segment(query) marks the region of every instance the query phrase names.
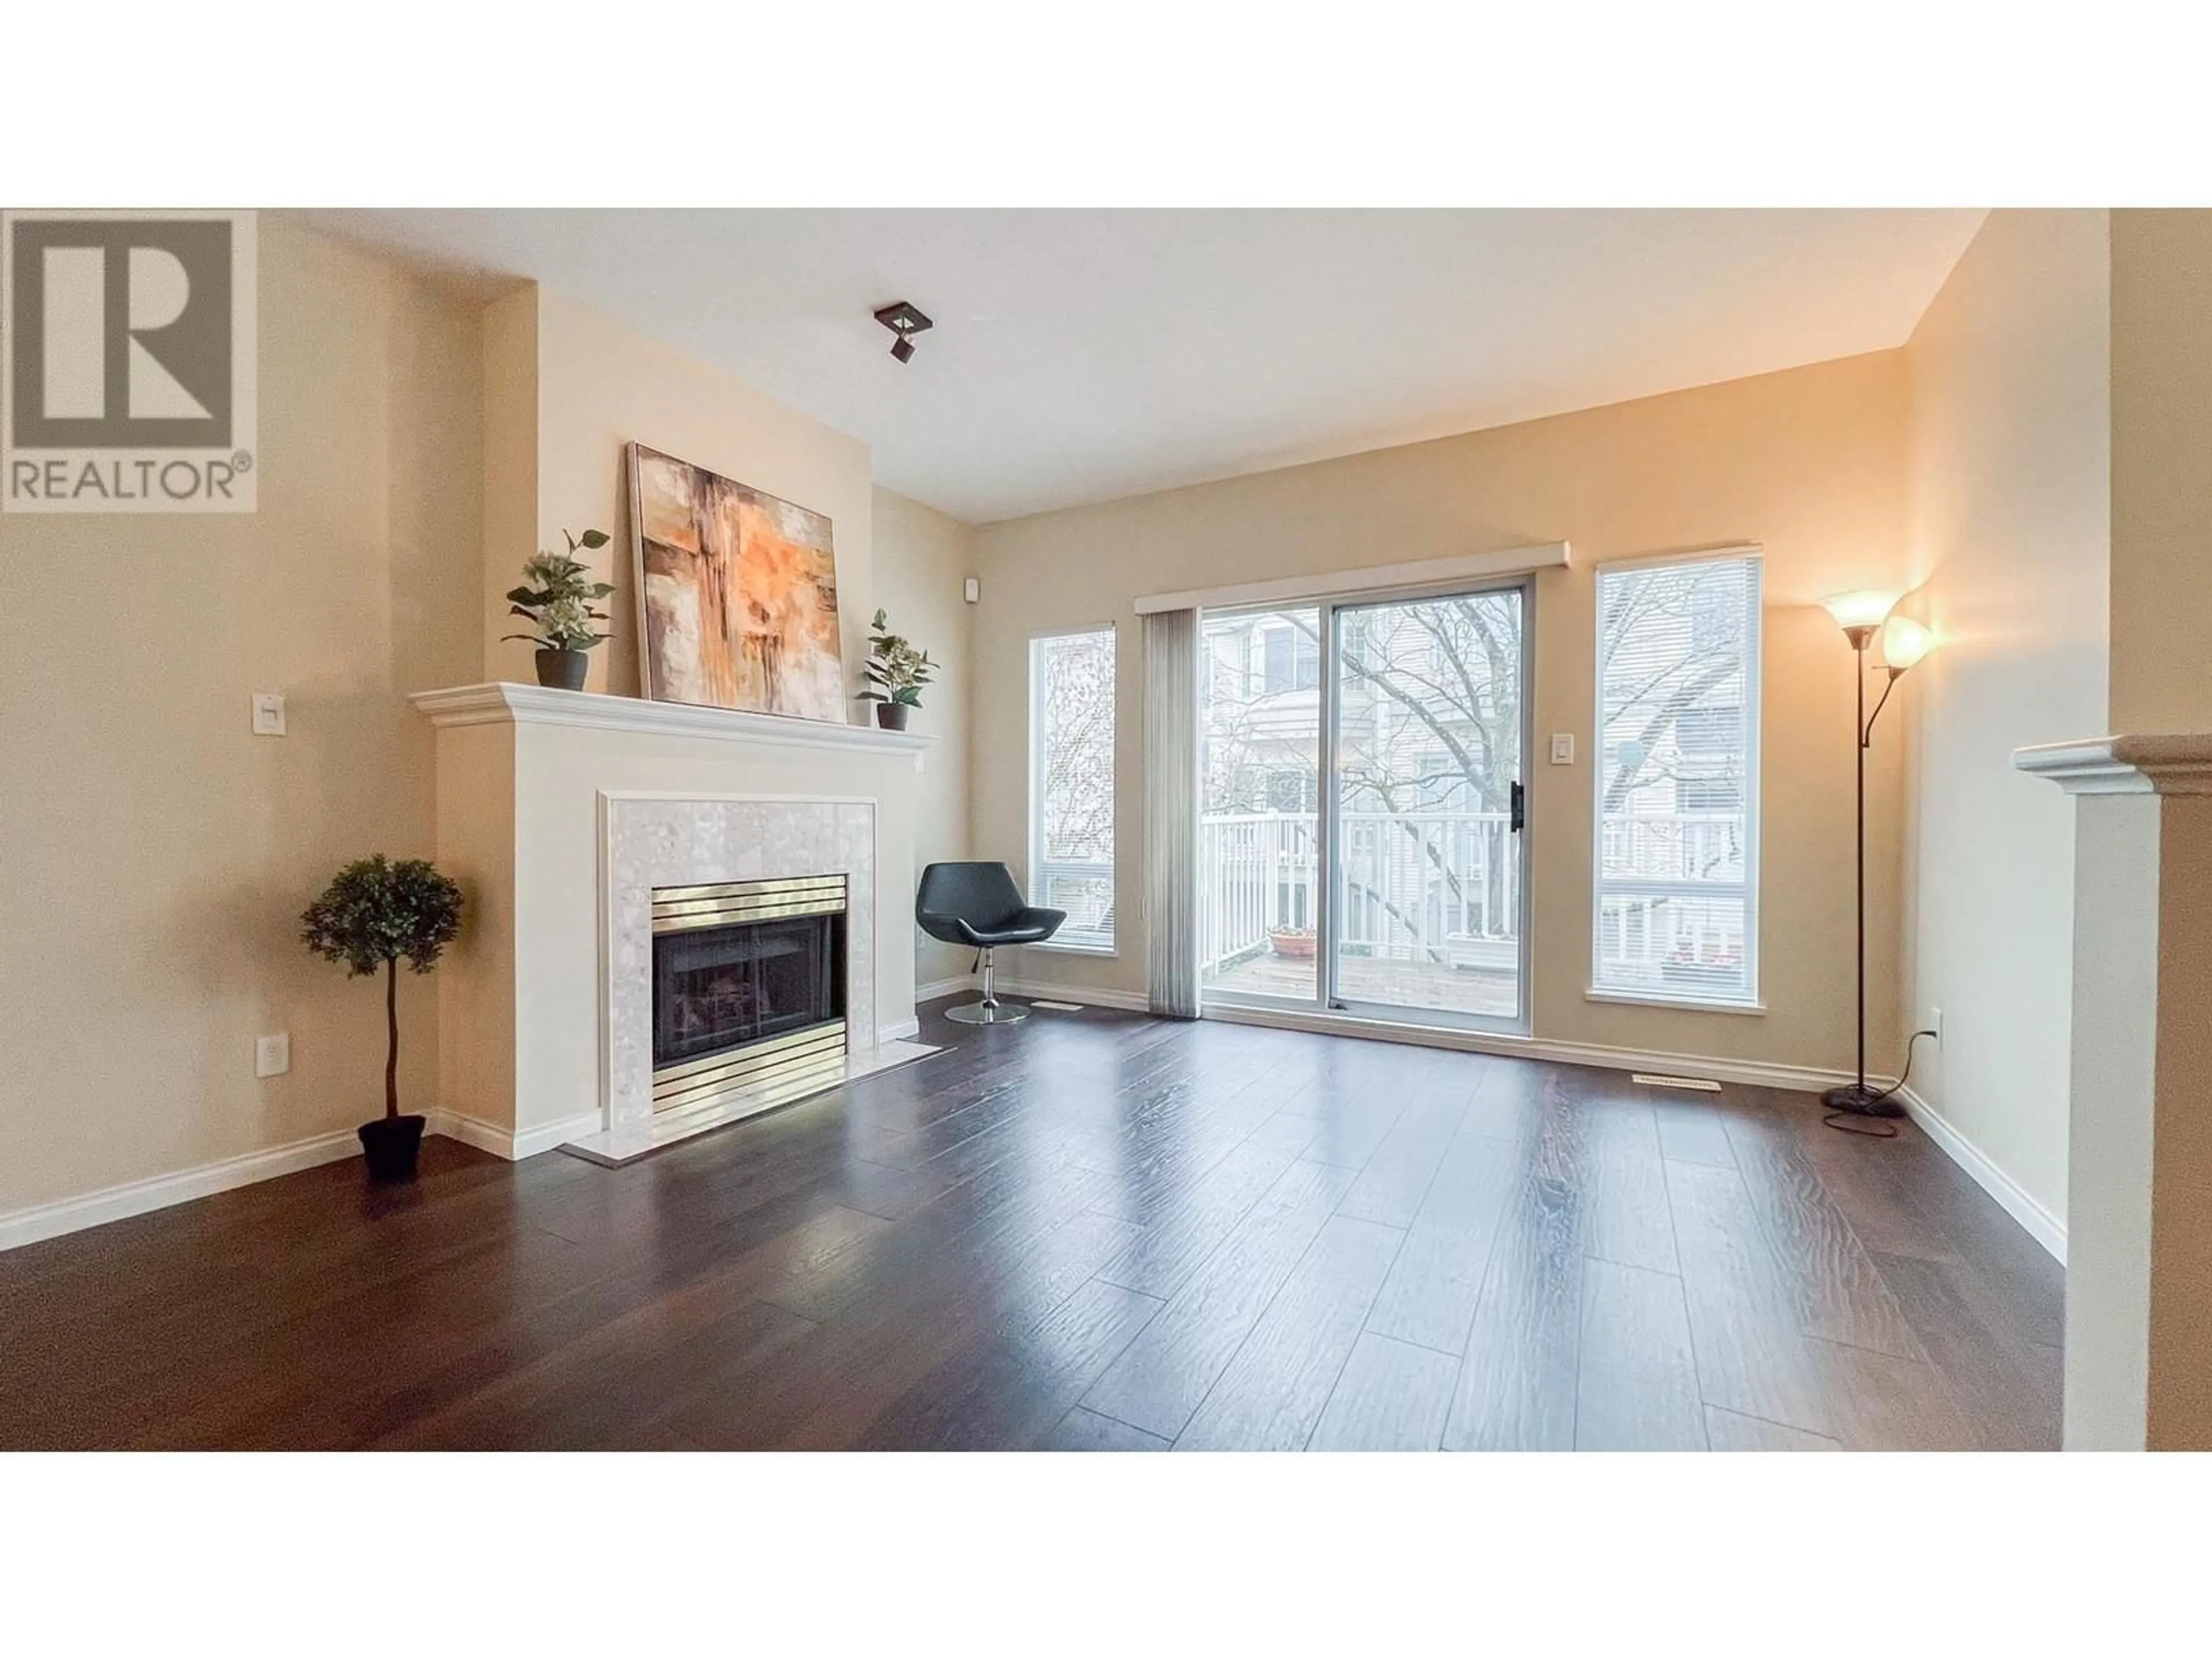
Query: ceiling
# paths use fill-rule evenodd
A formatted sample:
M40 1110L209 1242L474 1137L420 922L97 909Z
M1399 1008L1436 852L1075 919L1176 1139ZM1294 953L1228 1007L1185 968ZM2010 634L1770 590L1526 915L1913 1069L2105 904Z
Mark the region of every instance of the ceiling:
M1516 422L1902 344L1978 226L1981 210L386 210L319 215L325 228L450 270L538 279L726 370L872 447L879 483L977 523ZM935 319L909 365L896 364L872 310L905 298Z

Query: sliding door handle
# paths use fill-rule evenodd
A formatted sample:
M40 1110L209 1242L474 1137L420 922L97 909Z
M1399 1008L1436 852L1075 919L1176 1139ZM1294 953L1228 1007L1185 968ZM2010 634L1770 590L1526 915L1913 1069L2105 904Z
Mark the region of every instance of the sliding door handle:
M1525 823L1525 792L1523 784L1516 780L1510 787L1510 816L1509 829L1515 833L1522 832Z

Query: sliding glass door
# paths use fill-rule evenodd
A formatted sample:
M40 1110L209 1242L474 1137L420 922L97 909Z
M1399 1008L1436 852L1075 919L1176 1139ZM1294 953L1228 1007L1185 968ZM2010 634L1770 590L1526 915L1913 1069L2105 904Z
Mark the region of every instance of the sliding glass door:
M1436 598L1342 606L1335 612L1333 699L1335 732L1332 959L1335 1006L1358 1014L1432 1023L1436 1017L1512 1027L1521 1025L1523 1004L1522 895L1524 591L1517 587Z
M1205 616L1200 625L1201 803L1197 868L1201 992L1315 1005L1320 994L1319 921L1323 895L1321 842L1323 620L1319 606Z
M1522 764L1528 708L1527 589L1516 586L1208 614L1201 623L1204 791L1198 864L1201 985L1209 1000L1330 1010L1387 1022L1526 1030Z

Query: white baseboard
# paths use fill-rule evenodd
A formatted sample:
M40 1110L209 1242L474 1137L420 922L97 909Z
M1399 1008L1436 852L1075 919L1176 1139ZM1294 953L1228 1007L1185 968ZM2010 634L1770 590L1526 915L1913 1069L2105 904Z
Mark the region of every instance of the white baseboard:
M1148 1000L1144 994L1116 989L1066 985L1025 979L1018 980L1001 977L998 988L1012 994L1137 1012L1149 1012Z
M917 984L915 998L918 1003L975 989L979 984L977 976L969 973Z
M911 1040L919 1036L920 1024L917 1016L878 1027L877 1033L878 1046L903 1040Z
M577 1115L545 1125L532 1125L518 1132L444 1108L428 1112L426 1133L441 1135L507 1160L516 1161L550 1151L581 1135L597 1133L604 1127L604 1118L599 1112Z
M1621 1048L1452 1028L1408 1026L1331 1014L1215 1003L1205 1006L1203 1017L1231 1023L1408 1042L1468 1052L1627 1071L1657 1071L1759 1086L1814 1092L1854 1079L1852 1074L1813 1067Z
M1897 1091L1914 1122L2062 1266L2066 1262L2066 1227L2063 1218L2052 1214L2008 1176L1991 1158L1908 1085Z
M0 1214L0 1251L110 1223L359 1154L361 1146L354 1129L348 1128L167 1174L125 1183L78 1196Z

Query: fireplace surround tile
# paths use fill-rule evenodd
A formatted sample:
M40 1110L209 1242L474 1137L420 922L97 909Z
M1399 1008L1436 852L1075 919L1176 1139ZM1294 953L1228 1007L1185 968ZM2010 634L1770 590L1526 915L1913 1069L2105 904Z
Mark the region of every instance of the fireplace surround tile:
M848 880L848 1023L855 1051L870 1048L876 1030L877 808L869 799L726 796L676 797L602 793L605 927L605 1031L606 1128L629 1139L652 1119L652 896L654 888L842 873Z

